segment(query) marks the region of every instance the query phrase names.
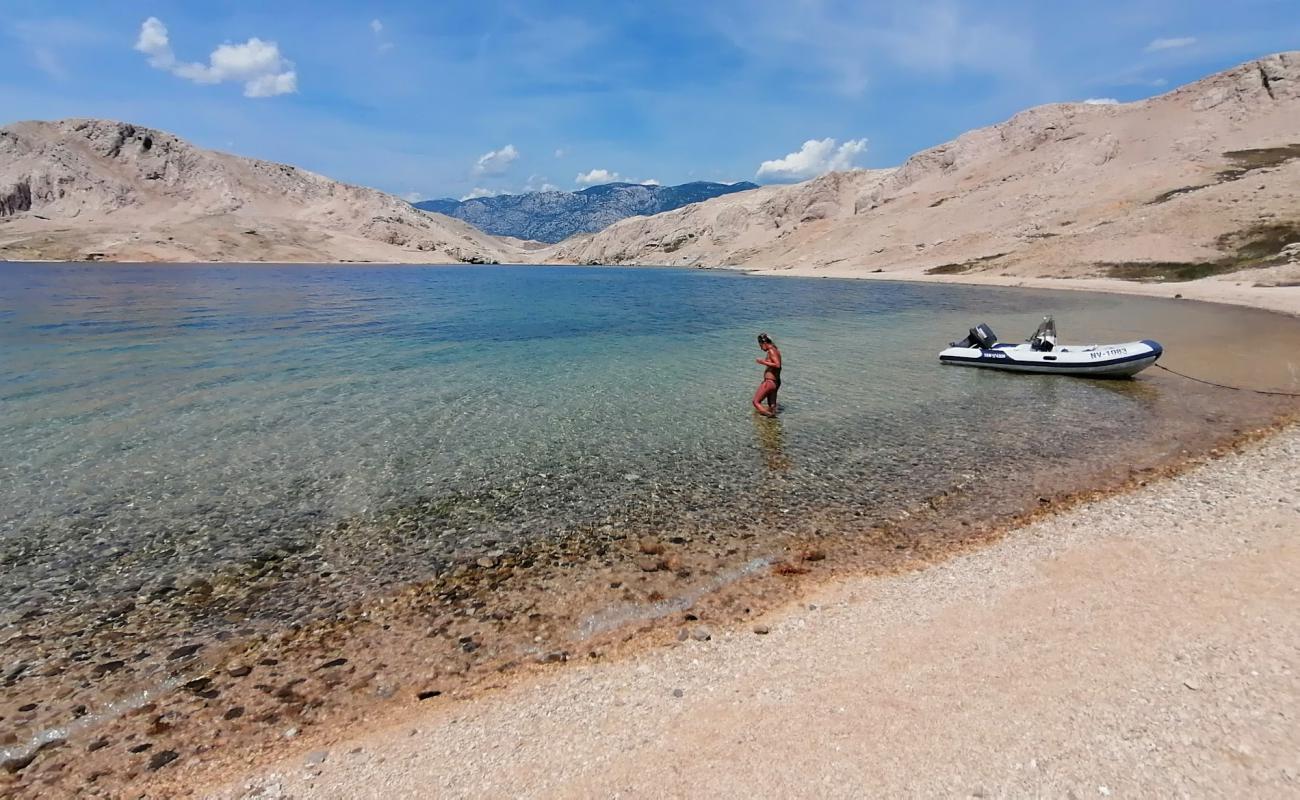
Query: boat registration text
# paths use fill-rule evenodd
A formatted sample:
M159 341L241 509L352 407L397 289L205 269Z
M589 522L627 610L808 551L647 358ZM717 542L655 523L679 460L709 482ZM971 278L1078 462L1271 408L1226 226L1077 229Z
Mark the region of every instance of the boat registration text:
M1108 358L1125 355L1127 354L1127 348L1120 347L1103 350L1095 351L1090 354L1090 359L1094 359Z

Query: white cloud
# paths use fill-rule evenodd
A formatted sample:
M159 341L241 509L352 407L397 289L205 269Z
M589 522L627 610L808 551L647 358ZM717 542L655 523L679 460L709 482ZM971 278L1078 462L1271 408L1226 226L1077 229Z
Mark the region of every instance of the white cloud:
M376 41L376 46L378 54L384 54L390 51L394 48L394 44L383 37L385 27L382 21L376 18L370 21L369 26Z
M566 156L566 152L563 148L559 148L554 151L554 157L558 159Z
M612 183L619 183L638 184L646 186L657 186L661 183L653 178L641 180L624 176L614 171L598 168L577 175L574 182L579 185L588 186Z
M853 169L857 160L867 149L867 139L850 140L838 145L834 138L826 138L821 140L807 140L799 151L788 154L782 158L762 162L757 171L757 177L778 180L801 180L814 177L832 171Z
M245 96L253 98L279 96L277 95L294 93L297 87L296 74L292 72L262 75L249 81L245 85Z
M493 190L480 187L475 187L471 192L461 197L459 200L464 201L481 198L493 197L500 193Z
M578 174L575 178L575 183L582 185L591 185L622 182L628 182L625 177L605 169L593 169L588 172Z
M1088 98L1082 101L1082 103L1088 105L1114 105L1119 104L1119 100L1115 98Z
M1197 43L1196 37L1173 37L1171 38L1159 38L1155 39L1146 46L1145 52L1154 52L1185 47Z
M517 149L510 143L497 150L491 151L479 157L473 169L473 175L499 175L505 173L509 167L519 156Z
M545 176L535 174L530 176L523 188L524 193L559 191L558 187L548 182Z
M175 59L170 47L167 29L159 19L151 17L144 21L134 49L150 56L149 64L154 67L162 69L169 69L174 65Z
M276 43L254 37L242 44L221 44L211 53L207 64L177 61L171 47L167 27L157 17L150 17L143 23L134 49L149 56L149 65L200 84L216 84L226 82L243 82L245 96L256 98L297 92L297 77L294 65L282 56Z
M410 191L402 195L402 199L403 199L410 203L416 203L427 199L425 195L417 191Z

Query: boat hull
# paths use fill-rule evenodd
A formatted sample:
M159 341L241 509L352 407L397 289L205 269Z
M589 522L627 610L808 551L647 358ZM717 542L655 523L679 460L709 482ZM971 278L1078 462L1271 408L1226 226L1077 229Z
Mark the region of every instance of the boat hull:
M950 347L940 353L940 363L1016 372L1069 375L1088 377L1131 377L1155 363L1162 354L1163 347L1150 339L1141 341L1107 345L1075 345L1059 346L1050 351L1035 350L1027 344L1011 345L997 345L988 349L969 347Z

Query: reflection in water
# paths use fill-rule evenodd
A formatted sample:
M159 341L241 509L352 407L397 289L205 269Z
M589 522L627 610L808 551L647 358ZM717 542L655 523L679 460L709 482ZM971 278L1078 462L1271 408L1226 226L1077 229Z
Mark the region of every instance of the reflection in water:
M766 417L754 411L752 417L757 440L764 455L767 468L772 472L785 472L790 468L791 462L785 453L784 434L781 421L777 418Z

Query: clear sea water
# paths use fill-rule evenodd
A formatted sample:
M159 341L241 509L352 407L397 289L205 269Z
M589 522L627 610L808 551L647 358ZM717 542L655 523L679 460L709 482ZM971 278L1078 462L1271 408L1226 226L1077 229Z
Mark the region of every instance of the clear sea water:
M920 507L967 515L1001 515L1208 447L1296 407L1283 401L1206 387L1150 370L1130 382L1013 375L939 365L937 351L982 320L1011 341L1027 336L1044 313L1055 313L1064 341L1083 343L1155 338L1167 346L1163 363L1213 379L1293 391L1300 388L1299 322L1274 315L1179 302L1080 293L750 276L727 272L576 267L73 265L0 263L0 689L0 757L19 756L73 728L117 720L115 743L78 768L111 769L138 761L136 741L185 748L221 729L240 742L260 736L234 709L279 738L285 714L304 725L361 696L356 715L372 712L371 680L407 681L467 674L469 658L509 660L641 613L637 608L677 609L673 596L699 598L800 537L824 541L887 528ZM754 335L771 333L786 359L778 420L758 419L748 404L762 374ZM637 536L670 542L676 562L640 567ZM262 655L250 679L229 666L254 650ZM120 717L149 691L151 714Z
M721 525L761 502L793 509L831 504L872 508L945 489L976 469L1005 480L1025 458L1094 458L1184 404L1183 392L1149 380L1116 383L996 374L937 365L936 352L978 321L989 321L1007 340L1027 336L1042 313L1056 313L1065 339L1116 341L1150 337L1195 348L1242 320L1207 306L1088 294L813 279L772 279L688 270L537 267L112 266L7 264L0 267L0 532L0 608L17 609L20 594L36 594L48 604L136 589L159 576L192 580L279 548L310 549L340 520L388 520L422 502L438 521L382 565L354 553L359 585L416 579L440 563L436 551L483 547L647 512L671 526L686 518ZM762 329L774 336L787 360L780 421L755 420L747 404L761 374L753 335ZM1167 360L1191 365L1174 347Z

